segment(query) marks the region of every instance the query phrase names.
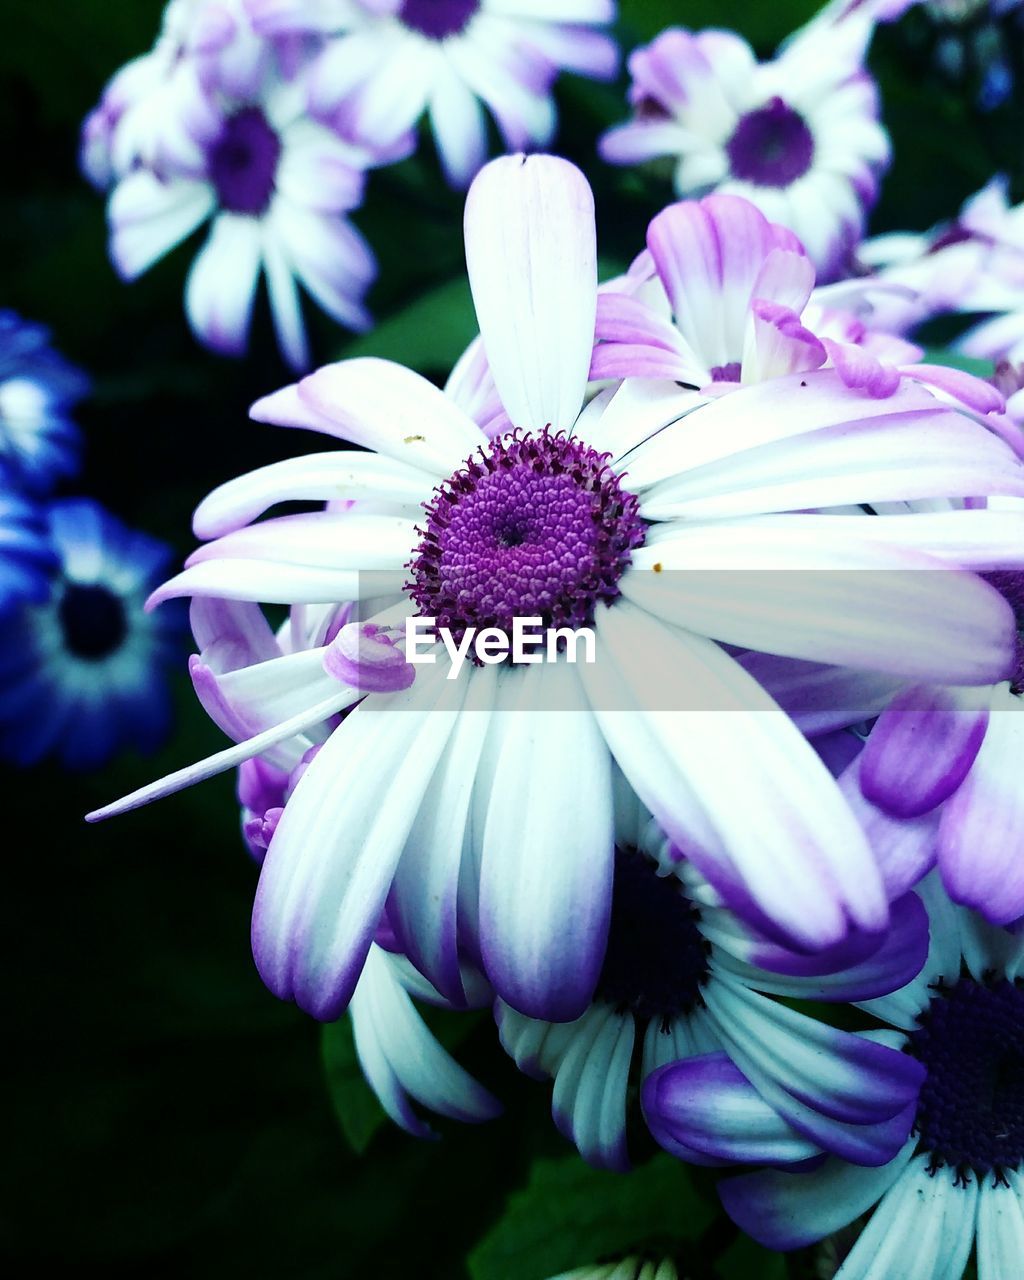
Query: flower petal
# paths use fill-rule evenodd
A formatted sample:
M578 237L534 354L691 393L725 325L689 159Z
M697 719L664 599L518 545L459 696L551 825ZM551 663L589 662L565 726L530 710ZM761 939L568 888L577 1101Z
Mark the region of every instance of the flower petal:
M466 258L478 320L489 363L504 406L514 425L529 430L569 430L579 413L588 379L595 324L597 273L593 198L584 175L570 163L551 156L505 157L486 165L474 182L467 199L465 217Z

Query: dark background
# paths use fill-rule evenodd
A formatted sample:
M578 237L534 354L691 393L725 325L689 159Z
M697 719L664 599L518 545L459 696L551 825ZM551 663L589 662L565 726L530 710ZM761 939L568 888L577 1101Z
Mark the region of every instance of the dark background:
M548 1090L520 1080L479 1019L459 1053L510 1104L507 1117L483 1130L443 1126L443 1142L421 1144L384 1125L368 1137L373 1118L354 1078L335 1082L336 1102L366 1115L367 1153L357 1156L338 1127L325 1083L318 1026L262 989L249 955L248 918L255 876L240 843L230 776L94 829L82 824L81 813L222 745L181 676L177 734L156 759L123 758L97 775L68 776L51 767L6 775L7 929L6 1169L0 1196L0 1259L17 1275L102 1269L107 1276L463 1276L462 1258L500 1216L509 1193L526 1183L531 1156L568 1151L550 1129ZM264 301L257 306L252 354L238 363L214 357L192 342L182 311L183 276L196 244L179 249L132 287L120 285L106 259L103 202L76 173L77 128L116 66L150 46L159 21L159 0L1 0L0 5L0 135L4 182L0 220L0 304L52 327L57 346L94 376L94 393L78 413L86 441L83 475L64 491L93 494L124 518L188 551L190 510L208 489L227 477L317 443L248 422L246 408L258 396L292 379L275 352ZM356 219L379 253L382 279L369 299L382 327L356 344L320 315L311 324L319 362L356 349L399 358L440 379L474 331L462 272L461 197L444 190L429 144L419 158L371 178L369 200ZM933 73L930 27L907 23L881 34L874 51L897 155L873 229L921 228L949 215L996 170L1021 162L1019 101L985 117L972 106L970 85L958 88ZM597 189L600 244L609 271L639 250L646 221L670 196L667 184L602 167L593 150L598 131L623 116L623 88L563 81L561 150L583 166ZM623 0L620 32L626 49L670 23L734 26L764 53L814 10L806 0L762 4L759 0Z

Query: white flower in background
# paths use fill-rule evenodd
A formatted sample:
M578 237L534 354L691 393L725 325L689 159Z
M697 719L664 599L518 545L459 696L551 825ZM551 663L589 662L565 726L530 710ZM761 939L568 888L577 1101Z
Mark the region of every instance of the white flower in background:
M216 118L205 90L212 77L239 97L251 92L278 59L274 44L257 36L246 19L241 0L171 0L164 12L160 33L152 49L127 63L114 75L83 125L80 158L83 171L98 189L105 189L140 163L158 169L165 165L198 165L202 159L196 135L216 129Z
M866 215L877 198L879 180L890 160L888 136L878 120L878 89L864 66L865 47L873 26L868 16L855 12L841 22L815 23L794 35L770 62L758 63L747 42L731 31L670 29L630 56L632 121L609 130L601 141L601 155L612 163L629 165L666 156L674 162L674 185L679 195L699 195L713 191L745 196L771 220L795 231L824 280L842 274L863 234Z
M350 329L363 330L372 322L361 301L377 270L371 249L344 215L362 202L366 168L382 158L352 145L307 118L301 84L273 78L253 96L239 100L222 93L216 99L216 126L197 141L201 158L197 167L156 173L144 168L133 170L115 186L109 201L110 255L123 279L134 280L204 222L210 221L209 235L190 269L185 292L186 315L197 338L218 353L236 355L245 351L260 271L265 275L274 323L282 353L294 369L307 368L310 360L298 289L299 283L326 312Z
M542 149L552 141L557 123L551 86L561 68L604 80L614 76L619 62L615 42L599 28L615 19L615 0L318 0L246 0L256 29L274 35L316 32L333 36L312 71L310 103L314 114L351 139L387 151L427 113L446 176L453 186L465 187L488 156L487 123L482 104L491 112L508 150Z

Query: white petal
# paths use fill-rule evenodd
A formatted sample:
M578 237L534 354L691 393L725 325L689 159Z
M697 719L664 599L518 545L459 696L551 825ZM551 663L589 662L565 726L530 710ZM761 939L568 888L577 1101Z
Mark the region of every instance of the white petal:
M505 408L514 425L526 429L568 430L577 419L587 383L595 330L597 273L593 199L585 177L571 164L547 155L495 160L479 174L468 195L465 218L466 256L474 301L488 360Z
M186 280L185 305L190 325L197 338L215 351L237 355L245 351L262 255L262 235L260 223L254 218L222 213L214 220L208 239L193 263Z

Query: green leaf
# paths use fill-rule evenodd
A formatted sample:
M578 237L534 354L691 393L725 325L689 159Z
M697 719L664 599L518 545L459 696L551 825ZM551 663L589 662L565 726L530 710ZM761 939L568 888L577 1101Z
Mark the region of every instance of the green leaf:
M340 359L371 356L397 361L422 373L440 371L446 374L476 335L477 327L468 280L459 277L431 290L414 300L410 305L383 321L371 332L356 338L341 350Z
M686 1166L661 1153L626 1176L592 1169L576 1156L535 1162L527 1188L511 1195L504 1214L469 1256L468 1265L473 1280L543 1280L562 1271L635 1249L653 1246L669 1252L679 1240L694 1240L713 1218L712 1208L698 1197Z
M344 1016L339 1021L323 1026L321 1036L321 1054L330 1101L340 1127L354 1153L360 1155L364 1153L377 1130L387 1118L375 1095L365 1081L356 1053L350 1017Z
M620 19L623 27L635 31L643 40L649 40L669 26L681 26L696 31L706 27L734 29L763 52L768 52L793 31L807 22L821 6L820 0L777 0L773 3L756 5L747 0L690 0L684 5L678 0L621 0Z
M924 362L962 370L984 379L989 379L993 375L994 367L991 361L967 356L956 352L944 349L925 349Z

